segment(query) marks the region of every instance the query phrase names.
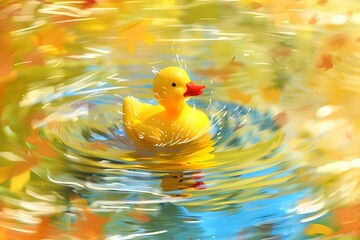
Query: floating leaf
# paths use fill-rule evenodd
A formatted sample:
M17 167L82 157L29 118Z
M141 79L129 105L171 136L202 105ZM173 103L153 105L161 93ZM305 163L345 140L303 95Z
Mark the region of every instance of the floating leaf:
M10 49L4 49L7 47L2 47L4 48L0 49L0 77L4 77L8 76L11 72L13 68L14 63L15 51L14 51Z
M154 36L148 32L149 25L152 23L152 19L143 19L145 20L141 20L133 22L132 22L121 27L118 31L119 39L122 40L126 43L128 52L132 55L134 54L136 49L136 45L140 42L144 42L145 44L149 45L153 44L154 40Z
M282 57L286 57L290 55L292 49L288 47L274 47L273 49L272 47L270 54L272 58L276 63L277 59L277 58Z
M314 14L312 18L309 20L309 24L314 25L318 23L319 19L319 17L318 19L316 14Z
M27 170L15 176L11 179L10 187L10 191L14 192L18 192L22 190L25 185L26 185L30 178L30 172L31 171Z
M67 32L65 28L51 26L44 29L38 33L37 37L38 45L41 46L48 46L52 47L52 51L51 52L55 54L61 54L65 52L65 43L69 43L74 41L74 37Z
M229 88L229 95L231 100L238 100L242 102L243 104L247 104L252 99L252 95L247 94L243 93L238 90L233 88Z
M1 183L9 179L10 179L10 190L14 192L20 192L29 180L30 178L30 169L37 164L37 160L32 160L30 159L34 159L30 156L27 158L31 161L23 161L18 163L11 166L8 166L0 167L0 183Z
M90 8L96 5L97 3L97 1L95 0L83 0L83 2L81 6L82 9L85 9Z
M146 223L146 222L150 222L151 221L151 217L148 215L144 213L144 211L139 210L135 210L135 211L129 214L129 216L136 220L136 221Z
M325 40L325 46L332 49L337 49L341 48L347 44L348 43L349 43L350 38L348 34L344 33L341 33L334 35Z
M91 147L98 150L102 150L103 151L107 149L107 145L104 143L100 141L95 141L89 144L90 146Z
M4 76L0 77L0 85L2 84L5 83L10 82L14 80L15 80L18 75L18 71L16 70L12 70L9 74ZM1 96L5 91L5 90L4 88L2 93L1 86L0 87L0 99L1 101Z
M18 74L17 70L12 70L9 74L4 76L0 77L0 115L1 117L2 109L2 104L1 104L3 100L5 92L7 91L7 85L6 87L5 83L13 81L17 76Z
M318 235L318 234L322 235L327 236L333 233L334 231L333 229L329 227L322 224L310 224L310 225L306 227L305 232L306 235L311 236Z
M55 226L51 225L50 218L51 217L46 216L41 218L41 223L37 226L37 230L35 235L31 239L40 239L38 240L45 239L49 239L49 235L58 236L62 231L62 230ZM30 240L30 237L29 239Z
M45 60L43 54L42 54L38 51L37 50L33 50L24 56L24 61L27 62L28 65L40 65L40 66L45 64Z
M35 133L34 134L25 138L27 142L36 146L36 148L33 152L42 155L40 156L52 157L56 157L56 153L53 149L51 144L48 140L44 140Z
M32 226L30 225L26 227L23 227L23 231L19 231L15 229L7 228L0 229L0 240L4 239L5 240L11 239L32 240L53 239L58 239L59 234L62 232L58 227L51 225L50 218L49 216L43 216L45 217L41 217L41 223L36 226ZM57 236L57 238L53 237Z
M276 124L280 127L282 127L287 124L288 120L288 116L287 116L286 112L282 112L280 113L275 116L274 115L274 120Z
M332 236L336 236L345 234L349 234L353 236L357 236L360 237L360 204L346 208L335 210L336 220L338 224L339 224L341 228L340 230L335 232Z
M321 57L321 58L316 65L316 67L320 69L323 68L324 68L324 71L326 71L332 68L333 66L333 56L329 54L323 54Z
M254 10L261 8L263 5L262 3L254 1L253 0L250 4L251 8Z
M26 153L24 151L23 155L26 160L18 162L16 164L9 166L0 167L0 183L10 179L10 190L14 192L21 191L26 184L30 178L30 173L31 169L39 164L42 156L55 157L56 155L55 151L52 148L49 142L41 139L38 135L34 134L25 138L28 143L35 145L36 148L33 151L32 149ZM40 156L33 156L37 154Z
M7 166L5 167L1 167L0 170L0 184L5 181L10 177L11 173L10 174L11 169L12 168Z
M279 102L280 94L281 93L280 88L276 87L268 87L263 89L262 90L262 95L265 101L272 103L277 103Z
M239 68L244 66L244 64L235 60L235 57L233 57L231 61L228 62L225 66L220 69L216 69L216 67L212 66L210 68L202 70L198 70L196 71L199 75L211 78L213 78L223 83L227 82L231 75L236 72Z
M318 5L322 5L322 6L327 4L328 2L328 0L318 0L317 3Z
M109 217L101 217L92 213L86 208L83 209L84 216L85 217L80 219L74 224L75 231L73 236L78 237L76 238L83 239L94 240L101 239L101 233L104 225L109 221ZM83 230L86 229L86 231Z

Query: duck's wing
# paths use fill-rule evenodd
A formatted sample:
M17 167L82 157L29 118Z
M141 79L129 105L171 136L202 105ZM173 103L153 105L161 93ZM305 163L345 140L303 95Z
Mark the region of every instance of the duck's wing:
M133 97L125 97L123 104L123 117L124 127L126 131L128 136L135 141L139 141L143 143L148 143L155 144L159 142L160 140L161 131L158 129L147 125L143 123L149 115L156 113L159 109L158 107L153 105L141 102Z
M160 129L147 125L138 120L135 120L134 123L133 127L133 131L138 140L142 142L142 143L153 144L157 144L161 142L161 137L160 139L161 133L162 133Z
M140 102L136 99L133 97L129 96L124 98L123 103L123 122L125 130L126 131L128 136L132 139L136 137L132 131L134 122L135 120L139 120L140 118L143 107L142 108L142 103Z

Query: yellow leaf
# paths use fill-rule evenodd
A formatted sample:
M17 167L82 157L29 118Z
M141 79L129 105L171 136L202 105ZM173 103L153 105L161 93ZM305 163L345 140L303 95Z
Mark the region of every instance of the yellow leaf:
M331 229L331 228L321 224L311 224L304 230L306 235L311 236L319 234L327 236L333 233L333 229Z
M252 98L252 96L241 92L236 89L232 88L229 88L229 94L231 99L234 100L240 100L243 104L247 104Z
M40 31L37 36L37 41L39 46L46 46L51 47L48 49L52 49L53 54L61 54L66 52L65 47L66 44L69 43L74 42L74 36L68 33L68 31L64 28L59 28L54 26L50 26Z
M280 95L280 89L277 87L268 87L264 89L262 89L262 95L265 101L272 103L278 103Z
M148 32L148 28L152 21L152 19L145 19L138 21L132 22L121 27L118 32L119 36L119 39L123 40L126 43L129 54L133 55L135 52L137 43L141 41L149 45L153 44L154 40L154 36Z
M28 170L25 171L15 176L11 179L10 187L10 191L14 192L18 192L22 190L22 189L26 184L29 181L30 177L30 171Z
M1 183L7 180L10 176L11 167L1 167L0 170L0 183Z

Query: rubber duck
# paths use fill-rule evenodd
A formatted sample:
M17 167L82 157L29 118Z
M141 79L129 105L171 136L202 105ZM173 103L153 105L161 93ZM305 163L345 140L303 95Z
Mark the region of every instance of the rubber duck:
M185 70L178 67L167 67L158 72L153 81L153 94L159 105L153 105L145 103L131 96L125 97L123 104L123 119L125 131L130 139L134 142L142 145L169 146L203 140L209 135L210 123L209 119L206 114L201 111L187 105L186 101L191 97L201 95L205 86L193 84Z

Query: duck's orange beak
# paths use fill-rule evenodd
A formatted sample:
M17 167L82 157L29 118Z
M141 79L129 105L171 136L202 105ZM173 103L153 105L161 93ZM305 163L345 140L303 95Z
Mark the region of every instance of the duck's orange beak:
M206 87L203 85L197 85L192 82L190 82L186 84L187 89L185 93L184 92L184 97L194 96L198 96L204 93L201 91Z

